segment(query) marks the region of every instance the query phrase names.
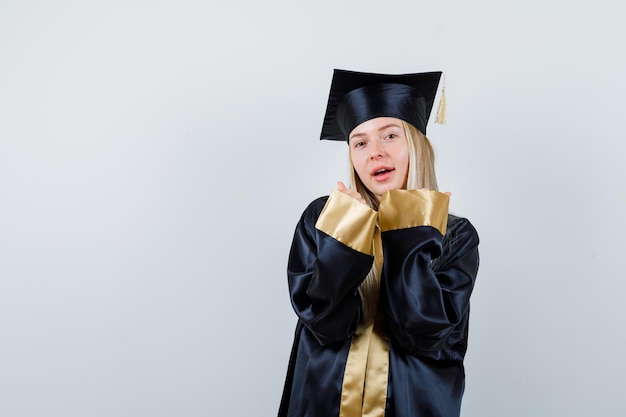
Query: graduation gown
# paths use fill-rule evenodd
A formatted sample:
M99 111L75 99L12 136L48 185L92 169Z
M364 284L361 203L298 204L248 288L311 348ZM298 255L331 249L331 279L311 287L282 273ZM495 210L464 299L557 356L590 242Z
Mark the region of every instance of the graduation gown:
M431 191L396 190L385 193L377 212L338 191L314 201L305 209L296 227L288 262L288 279L291 301L298 320L278 417L339 417L344 387L344 374L352 341L363 315L361 298L358 289L373 265L372 239L378 227L383 256L378 313L383 318L388 346L388 369L384 417L458 417L464 388L463 360L467 349L469 302L479 265L477 232L468 220L448 214L446 194Z

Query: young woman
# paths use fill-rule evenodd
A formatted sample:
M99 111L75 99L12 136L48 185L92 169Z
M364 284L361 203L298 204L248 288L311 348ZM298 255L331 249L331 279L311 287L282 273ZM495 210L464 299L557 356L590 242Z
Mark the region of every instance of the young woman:
M345 417L366 416L407 417L459 416L464 386L463 360L467 347L469 303L478 268L478 235L469 220L448 214L449 193L437 192L433 150L425 135L441 72L391 75L335 70L321 138L347 141L352 175L352 189L339 182L337 190L312 202L305 210L296 228L288 262L288 279L291 301L298 320L279 416L298 417Z

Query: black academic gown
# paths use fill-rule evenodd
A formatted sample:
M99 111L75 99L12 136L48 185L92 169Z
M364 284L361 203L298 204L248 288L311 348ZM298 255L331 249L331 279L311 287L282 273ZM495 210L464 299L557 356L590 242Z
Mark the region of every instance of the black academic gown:
M383 231L381 237L384 255L380 292L379 309L384 316L389 342L389 368L385 417L458 417L464 388L464 373L463 360L467 349L469 301L478 269L478 234L468 219L448 215L445 237L433 226L426 225ZM358 288L372 266L373 256L353 249L332 236L316 229L315 225L328 199L324 196L314 201L306 208L296 228L288 262L288 274L291 299L298 321L278 417L338 417L345 366L352 337L361 319L361 303Z

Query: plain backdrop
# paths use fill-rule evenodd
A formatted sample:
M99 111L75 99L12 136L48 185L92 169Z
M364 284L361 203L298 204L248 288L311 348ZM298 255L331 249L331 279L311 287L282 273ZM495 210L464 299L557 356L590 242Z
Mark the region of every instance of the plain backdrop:
M133 0L83 1L3 0L0 4L0 417L129 417L274 416L278 407L296 320L287 296L286 263L294 227L306 205L348 179L346 144L318 141L333 69L394 73L445 71L449 123L429 125L428 135L435 146L440 187L452 192L451 211L471 219L481 235L481 266L473 299L463 417L623 416L624 408L626 282L623 270L626 198L625 138L626 118L626 32L618 0L436 1L267 1Z

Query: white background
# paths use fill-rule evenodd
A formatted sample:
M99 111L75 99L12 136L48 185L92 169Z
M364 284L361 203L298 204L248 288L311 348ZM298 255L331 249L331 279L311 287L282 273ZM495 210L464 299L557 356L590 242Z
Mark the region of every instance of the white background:
M481 235L481 268L473 299L463 417L623 416L624 408L625 283L623 269L626 197L625 164L626 88L625 31L618 1L417 1L215 2L185 0L33 1L3 0L0 7L0 417L117 417L274 416L278 407L296 319L287 298L286 261L294 227L305 205L347 178L345 144L318 141L333 68L392 73L444 70L447 78L448 124L430 125L441 189L452 191L451 211L471 219Z

